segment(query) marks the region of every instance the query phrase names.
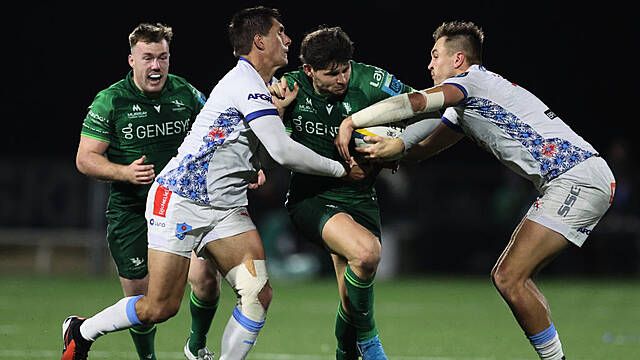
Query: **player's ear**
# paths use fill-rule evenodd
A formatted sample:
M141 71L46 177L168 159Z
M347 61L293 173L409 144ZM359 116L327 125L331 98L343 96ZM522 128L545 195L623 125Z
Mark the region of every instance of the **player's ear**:
M253 42L257 49L262 50L266 49L265 48L264 42L263 40L264 36L260 34L256 34L254 37Z
M466 58L463 52L460 51L455 54L455 58L454 63L455 68L457 68L461 67L464 63Z
M304 71L307 76L312 76L313 69L311 65L305 63L302 67Z
M128 62L131 68L135 67L134 66L134 59L132 55L130 53L128 56Z

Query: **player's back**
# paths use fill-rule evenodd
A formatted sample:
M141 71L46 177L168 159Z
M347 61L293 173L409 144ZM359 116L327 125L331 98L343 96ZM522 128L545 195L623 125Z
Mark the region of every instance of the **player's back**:
M465 94L465 98L460 104L445 111L445 119L460 127L463 132L494 155L508 167L532 181L537 187L556 177L590 156L596 154L596 150L577 134L538 98L527 90L475 64L467 72L446 80L442 83L456 85Z

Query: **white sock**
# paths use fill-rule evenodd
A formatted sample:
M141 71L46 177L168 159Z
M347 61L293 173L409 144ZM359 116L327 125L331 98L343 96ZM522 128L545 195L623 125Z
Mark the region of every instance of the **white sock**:
M549 328L536 335L529 337L531 343L541 359L544 360L561 360L564 355L557 331L552 323Z
M141 325L135 310L135 304L142 295L139 296L125 297L113 305L103 310L92 317L85 320L80 327L80 332L83 337L88 340L93 341L104 334L130 328L135 325Z
M253 321L242 314L238 308L236 307L225 328L222 338L220 360L240 360L244 359L255 344L260 330L264 324L264 320L260 322Z

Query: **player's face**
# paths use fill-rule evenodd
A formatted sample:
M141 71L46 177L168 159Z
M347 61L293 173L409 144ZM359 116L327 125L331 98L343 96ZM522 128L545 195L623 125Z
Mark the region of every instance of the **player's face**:
M141 41L134 45L129 56L129 63L133 70L133 74L134 82L138 88L146 94L151 95L158 94L163 88L168 75L169 65L169 44L164 39L160 42L153 42L149 43Z
M446 37L441 37L436 42L431 52L431 60L428 66L434 85L438 85L448 78L456 75L455 62L456 59L455 54L450 54L449 50L445 46Z
M327 96L328 95L343 95L347 90L350 79L351 71L351 64L347 62L343 64L334 64L329 69L319 70L314 70L310 65L305 65L305 73L311 78L314 88L318 94Z
M267 36L264 37L265 51L266 54L274 64L276 66L280 67L288 64L288 58L287 56L288 48L291 43L291 39L285 34L283 25L275 19L272 19L273 24Z

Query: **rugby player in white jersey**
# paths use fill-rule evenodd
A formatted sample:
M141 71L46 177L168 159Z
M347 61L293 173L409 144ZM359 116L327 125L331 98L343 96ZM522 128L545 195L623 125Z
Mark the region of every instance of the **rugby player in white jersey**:
M365 157L372 159L381 159L405 152L410 159L423 160L449 147L466 135L494 155L505 165L532 182L539 191L540 195L513 233L509 242L491 272L493 282L541 359L561 360L566 359L546 300L531 278L564 249L572 245L580 247L609 207L615 192L615 179L607 164L593 147L572 130L539 99L526 90L481 66L483 31L472 23L455 21L442 24L433 34L435 44L431 52L430 70L435 86L427 90L391 97L356 113L342 122L335 143L343 157L349 156L348 143L353 129L400 120L426 111L445 110L442 119L423 120L409 126L399 139L368 138L375 145L357 150L367 153Z
M217 84L175 156L159 174L148 195L146 211L149 245L149 282L147 295L124 298L90 318L71 316L63 322L64 346L62 360L86 359L91 344L102 335L141 324L152 324L165 321L177 313L184 293L192 250L213 260L238 297L238 303L228 321L222 337L220 360L244 359L253 346L266 318L266 312L272 298L272 290L268 281L263 244L247 211L247 189L258 175L259 159L268 159L258 152L266 150L274 161L297 172L335 177L358 179L365 176L355 171L347 171L341 162L322 157L289 138L267 88L276 70L287 64L287 52L291 39L285 34L278 10L262 7L243 10L235 14L229 27L229 36L239 62Z

